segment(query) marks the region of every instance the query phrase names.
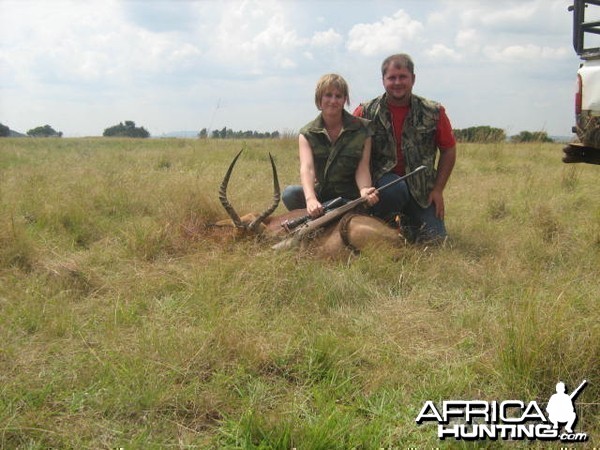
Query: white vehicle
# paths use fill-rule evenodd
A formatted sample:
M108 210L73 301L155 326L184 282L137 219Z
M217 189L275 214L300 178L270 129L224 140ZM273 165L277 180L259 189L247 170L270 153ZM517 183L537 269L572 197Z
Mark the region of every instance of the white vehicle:
M573 5L569 6L569 11L573 12L573 45L582 62L577 73L577 91L575 97L575 106L576 124L573 128L573 132L577 135L578 141L570 144L563 149L565 154L563 161L567 163L581 162L595 164L600 164L600 0L573 0Z

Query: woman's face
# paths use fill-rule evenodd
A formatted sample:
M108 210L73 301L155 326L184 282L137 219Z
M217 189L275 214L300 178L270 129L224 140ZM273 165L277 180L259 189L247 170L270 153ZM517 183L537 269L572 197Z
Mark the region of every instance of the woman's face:
M331 87L325 90L321 98L320 106L322 111L326 113L339 113L343 110L346 98L340 90L334 87Z

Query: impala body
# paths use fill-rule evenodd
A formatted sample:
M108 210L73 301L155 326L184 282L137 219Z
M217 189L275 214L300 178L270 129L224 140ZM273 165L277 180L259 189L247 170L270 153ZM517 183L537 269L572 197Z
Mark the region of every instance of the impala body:
M280 201L280 190L276 167L271 155L269 155L272 168L274 188L274 194L271 206L260 214L250 213L240 217L227 199L227 186L234 167L241 154L241 150L232 161L220 186L219 197L222 205L228 214L230 218L217 222L217 226L229 226L235 229L237 235L246 236L260 236L268 239L274 243L282 243L286 245L275 245L274 248L287 248L297 244L302 248L309 249L320 256L328 258L334 258L346 255L350 252L356 252L369 246L382 244L397 246L405 241L397 231L376 218L351 211L338 218L314 230L310 235L298 240L289 239L289 232L283 224L287 221L292 220L307 214L306 210L295 210L279 215L272 216Z

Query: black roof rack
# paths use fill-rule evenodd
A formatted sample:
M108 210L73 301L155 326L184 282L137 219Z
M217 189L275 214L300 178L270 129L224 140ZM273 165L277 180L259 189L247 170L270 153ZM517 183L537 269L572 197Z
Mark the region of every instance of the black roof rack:
M600 6L600 0L573 0L573 4L568 9L573 12L573 45L577 54L583 58L600 57L600 47L592 47L586 48L585 43L585 38L586 34L591 34L600 35L600 20L591 21L585 22L585 13L588 5Z

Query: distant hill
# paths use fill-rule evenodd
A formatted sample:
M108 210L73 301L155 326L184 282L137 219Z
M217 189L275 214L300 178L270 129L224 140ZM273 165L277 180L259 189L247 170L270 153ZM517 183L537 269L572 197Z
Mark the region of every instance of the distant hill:
M160 135L152 136L154 138L197 138L198 136L198 131L174 131L172 132L164 133Z
M9 131L9 137L27 137L27 135L20 133L11 129Z
M576 137L575 135L570 135L572 136L549 136L554 142L561 143L569 143L573 141Z

